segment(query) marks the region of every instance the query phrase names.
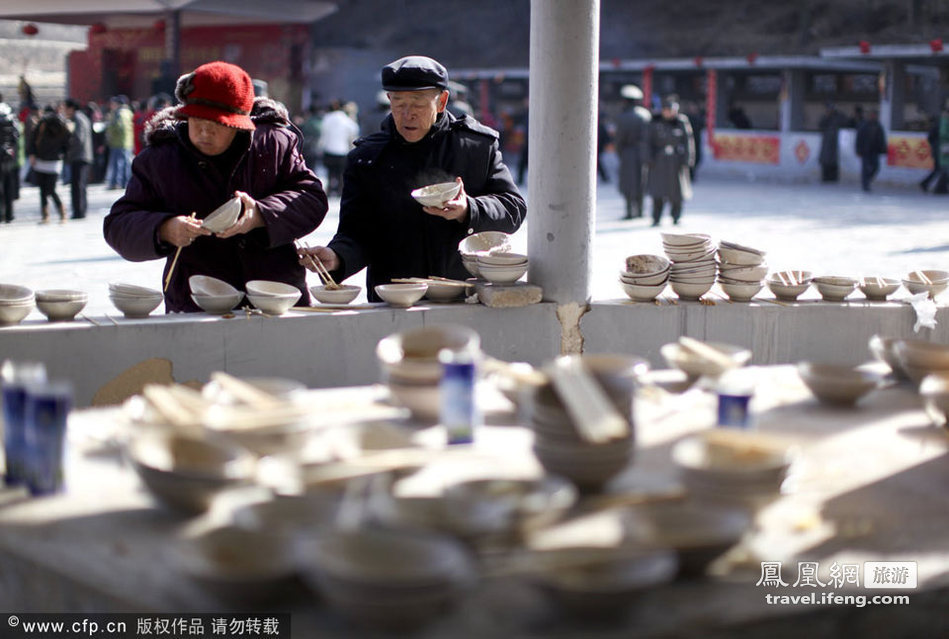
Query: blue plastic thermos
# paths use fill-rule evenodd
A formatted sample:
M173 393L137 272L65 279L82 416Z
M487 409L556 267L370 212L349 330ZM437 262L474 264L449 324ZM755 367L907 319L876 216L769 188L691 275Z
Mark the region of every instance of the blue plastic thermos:
M25 435L27 459L26 476L26 483L32 495L46 495L60 492L64 485L64 455L67 420L72 404L72 387L67 383L61 382L27 385L25 413Z
M4 427L5 483L10 486L26 484L27 452L25 414L28 385L46 382L46 371L43 363L31 362L13 362L8 360L3 363L0 373L2 388L3 417Z
M474 355L468 351L458 351L450 349L443 349L438 353L442 368L442 375L440 383L440 420L447 433L448 444L463 444L473 442L475 428L479 424L480 418L475 396L476 376L476 364Z

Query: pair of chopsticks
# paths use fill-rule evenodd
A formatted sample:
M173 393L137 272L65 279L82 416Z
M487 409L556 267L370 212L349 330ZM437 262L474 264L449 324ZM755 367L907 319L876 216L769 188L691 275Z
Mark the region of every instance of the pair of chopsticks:
M924 272L917 269L914 273L920 280L923 283L927 285L932 285L932 282Z
M341 287L332 277L319 258L315 254L309 253L304 253L315 270L318 276L323 283L326 289L331 290L339 290ZM295 243L298 249L302 252L311 248L307 243L296 241Z
M181 252L184 246L179 246L176 252L170 267L164 283L163 292L166 292L168 287L177 262ZM196 212L191 212L190 219L192 220L196 219Z

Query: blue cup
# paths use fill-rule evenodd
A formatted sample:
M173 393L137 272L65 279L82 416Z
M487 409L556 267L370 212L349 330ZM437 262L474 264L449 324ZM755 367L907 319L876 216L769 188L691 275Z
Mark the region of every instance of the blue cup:
M28 385L45 382L46 378L45 367L39 363L16 363L6 360L2 367L2 394L4 429L5 483L11 486L26 484L28 459L25 429L25 412Z
M27 386L25 409L25 438L27 458L26 483L32 495L47 495L62 491L64 484L64 462L65 437L68 415L72 405L72 387L66 383L60 382Z

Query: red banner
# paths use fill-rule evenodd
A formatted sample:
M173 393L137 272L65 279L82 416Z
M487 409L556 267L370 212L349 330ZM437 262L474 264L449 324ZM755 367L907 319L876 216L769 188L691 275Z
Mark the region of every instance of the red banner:
M768 164L780 164L780 136L750 135L731 135L716 133L713 139L712 147L716 160Z
M887 164L890 166L931 170L934 166L930 147L926 138L922 137L915 137L892 135L888 137Z

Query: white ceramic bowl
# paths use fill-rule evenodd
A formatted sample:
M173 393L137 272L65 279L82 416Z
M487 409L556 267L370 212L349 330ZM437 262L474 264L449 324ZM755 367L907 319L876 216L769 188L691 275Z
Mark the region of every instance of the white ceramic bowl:
M201 439L155 429L136 433L127 446L127 453L134 468L149 491L162 503L174 509L191 513L204 512L217 492L251 482L255 466L253 455L244 449L221 440Z
M816 286L823 299L827 301L842 301L855 290L857 283L855 279L847 277L833 276L822 276L813 278L813 282Z
M721 246L718 249L718 255L721 262L728 264L748 266L756 266L764 263L765 255L761 252L752 252L741 249L728 248Z
M700 356L684 348L678 342L670 342L660 347L660 352L670 366L679 369L692 376L698 376L705 375L713 377L721 375L724 371L721 365L717 362ZM752 352L745 347L722 343L710 342L705 345L717 350L735 363L736 367L744 366L751 358Z
M480 273L477 262L477 256L475 255L462 254L461 257L463 265L470 274L474 277L480 277Z
M768 272L768 268L766 265L752 266L729 267L728 265L719 265L719 274L724 277L734 280L749 282L761 282L766 276Z
M252 294L248 291L247 298L258 309L269 315L281 315L285 313L296 304L302 294L297 288L291 287L296 292L292 294L274 295L264 295Z
M178 537L174 550L173 560L177 568L208 590L225 599L247 601L275 600L292 592L295 563L294 548L290 537L269 531L249 530L230 525L212 527L199 520L185 529Z
M234 309L240 302L244 295L241 291L234 292L236 293L221 295L209 295L193 293L191 298L201 309L210 314L218 315L227 313Z
M441 207L445 205L445 202L452 200L457 196L461 188L461 184L456 182L444 182L422 187L411 192L411 196L418 202L424 206L429 207Z
M301 293L295 286L281 282L258 280L251 280L246 283L245 287L248 295L252 294L256 296L291 296L295 294L299 296Z
M523 264L528 262L528 256L522 254L507 252L501 252L495 253L482 254L478 255L477 260L479 265L502 266L514 266Z
M620 276L621 281L628 284L639 285L656 285L663 284L668 281L670 274L668 270L649 275L642 275L632 274L626 271L621 271Z
M192 275L188 281L191 292L197 295L214 296L231 295L242 292L230 284L220 279L204 275Z
M141 297L150 298L163 295L162 291L150 288L131 284L119 283L109 283L109 289L110 293L126 297Z
M495 249L499 251L505 251L510 250L510 235L499 231L486 231L477 233L468 236L460 242L459 249L462 255L486 252Z
M347 304L353 301L359 294L361 290L361 286L351 285L340 285L340 289L329 289L322 285L317 286L311 286L309 289L314 298L320 303L329 304Z
M772 274L771 279L767 280L767 285L777 299L787 301L795 301L797 297L806 291L811 286L811 273L807 271L783 271L781 274L786 276L784 281Z
M35 297L37 308L51 321L70 321L84 308L89 297L85 292L68 290L54 289L50 290L38 291Z
M214 233L220 233L228 229L236 223L242 211L242 203L240 198L235 196L230 199L213 211L205 218L202 221L202 226Z
M628 256L625 260L626 273L637 276L645 276L662 273L668 271L671 265L669 258L658 255L644 254Z
M116 308L122 312L127 318L143 318L147 316L160 305L164 297L160 294L148 297L144 296L127 296L114 293L110 295L110 299Z
M815 396L822 402L839 405L852 405L860 398L879 386L881 379L879 375L866 371L847 366L809 362L799 362L797 369L800 377Z
M441 377L441 365L438 359L439 352L445 348L476 353L480 350L480 338L473 329L461 325L444 324L429 326L391 334L378 342L376 349L376 354L385 375L398 377L402 382L421 384L437 384Z
M912 295L927 292L934 297L949 287L949 271L939 270L924 270L910 272L903 278L902 283ZM928 285L920 275L921 274L931 282Z
M630 284L621 281L621 286L628 297L632 300L638 302L648 302L653 300L666 288L666 283L655 285L638 285Z
M31 299L24 302L5 304L0 304L0 325L12 325L17 324L23 320L31 312L34 307L34 301Z
M663 244L673 247L678 246L685 246L708 243L711 239L709 235L705 234L685 234L661 233Z
M734 283L720 282L720 286L725 293L732 301L741 302L748 302L761 290L763 286L761 282L736 284Z
M425 293L425 298L437 302L451 302L461 299L467 294L471 287L467 285L456 284L451 282L442 282L435 280L431 280L427 282L427 289Z
M493 283L502 284L506 284L516 282L527 272L529 264L525 262L519 265L497 266L484 264L479 256L478 269L481 277Z
M714 283L714 279L710 279L705 283L695 283L679 282L672 280L670 282L671 286L680 299L693 301L697 300L711 289Z
M12 284L0 284L0 303L4 304L24 302L33 300L35 296L32 290L26 287Z
M884 301L901 286L901 282L895 278L875 277L863 277L859 282L858 287L864 294L868 300L877 301Z
M426 293L428 286L426 283L397 283L391 284L376 285L374 289L376 294L391 306L402 307L410 307L421 299Z

